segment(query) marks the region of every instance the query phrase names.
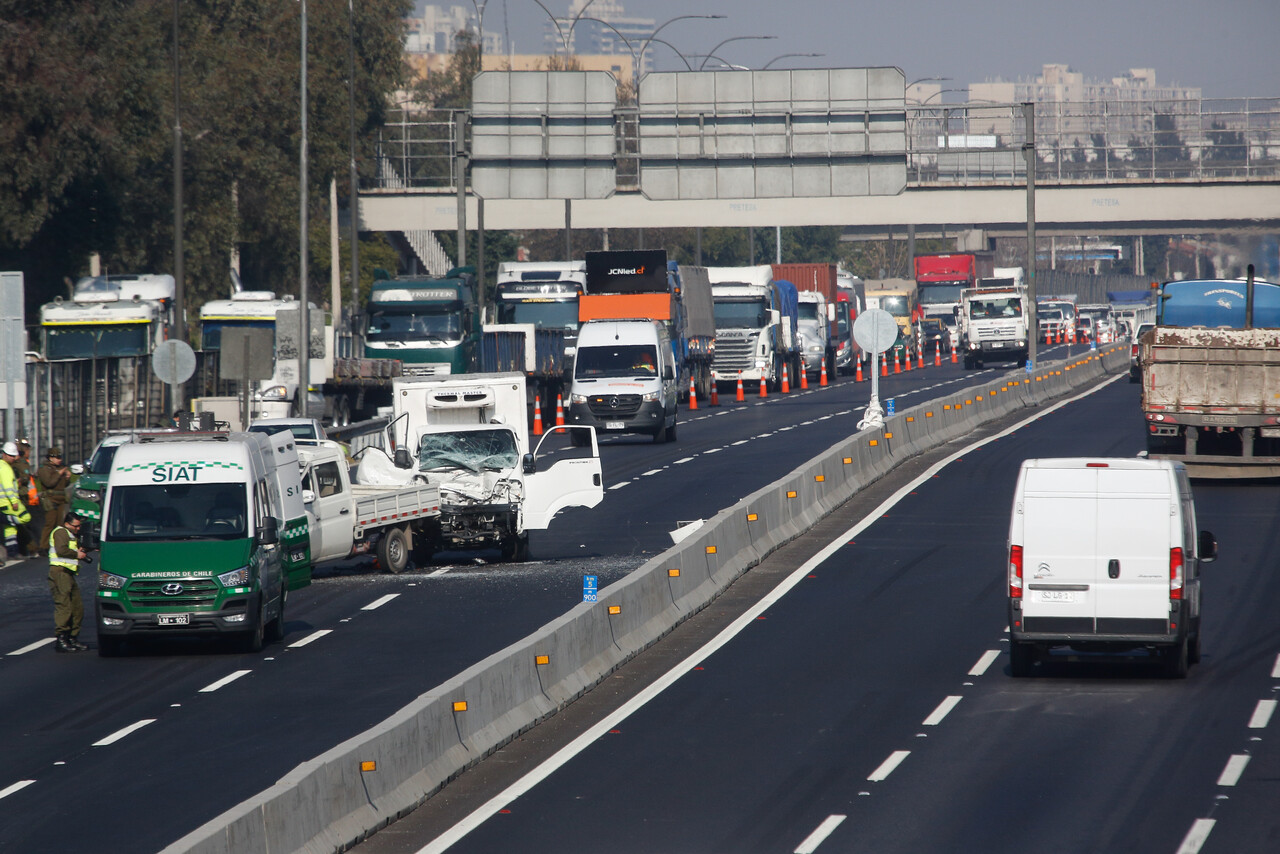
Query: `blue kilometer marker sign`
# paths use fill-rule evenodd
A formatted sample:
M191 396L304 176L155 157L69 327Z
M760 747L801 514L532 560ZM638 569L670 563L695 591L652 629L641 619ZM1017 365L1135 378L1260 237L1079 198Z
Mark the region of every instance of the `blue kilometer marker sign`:
M895 414L896 407L894 398L887 399L887 405L886 414L891 415Z
M596 602L598 589L598 576L594 575L585 575L583 578L583 602Z

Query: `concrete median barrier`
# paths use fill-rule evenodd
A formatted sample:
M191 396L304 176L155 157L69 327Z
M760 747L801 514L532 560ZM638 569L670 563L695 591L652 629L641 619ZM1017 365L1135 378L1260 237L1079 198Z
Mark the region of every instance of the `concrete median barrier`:
M739 576L906 459L962 436L987 421L1061 397L1106 375L1128 370L1128 355L1124 347L1108 347L1090 355L1011 372L981 386L918 405L887 419L883 428L853 434L783 477L723 510L687 538L600 592L597 602L578 605L529 636L492 655L425 694L377 726L298 766L271 788L242 803L167 847L164 851L209 854L274 854L297 851L330 852L348 845L411 810L461 772L592 688L624 663L712 601Z

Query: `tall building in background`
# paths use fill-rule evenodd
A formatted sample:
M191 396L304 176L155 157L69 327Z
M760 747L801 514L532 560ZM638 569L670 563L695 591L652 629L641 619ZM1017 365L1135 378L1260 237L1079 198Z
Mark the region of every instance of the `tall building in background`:
M544 47L549 54L569 55L625 56L629 58L634 55L640 76L652 69L651 60L652 45L644 44L654 31L656 21L651 18L628 17L620 0L595 0L588 5L588 0L571 0L566 17L556 19L555 25L549 19L544 25Z
M412 16L406 19L408 27L404 51L411 54L448 54L454 52L457 33L463 31L477 32L479 28L474 8L470 6L445 6L430 4L419 4ZM505 49L501 32L496 29L485 29L483 33L483 53L488 55L503 54Z

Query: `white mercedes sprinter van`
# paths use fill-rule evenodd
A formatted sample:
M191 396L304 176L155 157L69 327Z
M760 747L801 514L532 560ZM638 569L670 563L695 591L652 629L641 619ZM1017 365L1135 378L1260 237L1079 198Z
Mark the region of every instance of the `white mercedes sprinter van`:
M1038 660L1057 646L1083 652L1120 652L1145 649L1160 660L1167 676L1181 679L1200 656L1200 565L1216 558L1217 542L1209 532L1197 532L1194 503L1186 468L1179 462L1135 458L1066 458L1024 460L1016 485L1008 543L1008 601L1012 676L1028 676Z
M636 318L632 320L589 320L579 328L567 424L593 426L599 434L639 433L653 435L655 442L675 441L678 394L673 350L664 323Z

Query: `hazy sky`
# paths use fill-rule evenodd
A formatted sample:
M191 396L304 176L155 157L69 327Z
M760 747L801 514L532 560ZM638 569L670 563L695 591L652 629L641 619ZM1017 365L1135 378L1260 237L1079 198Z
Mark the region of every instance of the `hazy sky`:
M899 66L909 81L929 77L951 77L948 88L998 78L1009 80L1036 76L1044 63L1065 63L1088 78L1108 80L1133 67L1154 67L1158 82L1201 87L1206 97L1280 97L1280 0L912 0L773 0L621 0L627 15L663 21L682 14L726 14L727 20L684 20L673 23L658 34L688 55L706 52L723 39L737 36L776 35L776 41L733 41L715 52L731 63L758 68L783 53L824 53L825 57L778 60L771 68ZM484 29L508 32L517 52L542 52L542 26L548 17L533 0L487 0ZM675 55L658 45L657 64L660 71L684 68ZM541 0L554 14L564 15L570 0ZM462 0L433 0L439 5L468 5Z

